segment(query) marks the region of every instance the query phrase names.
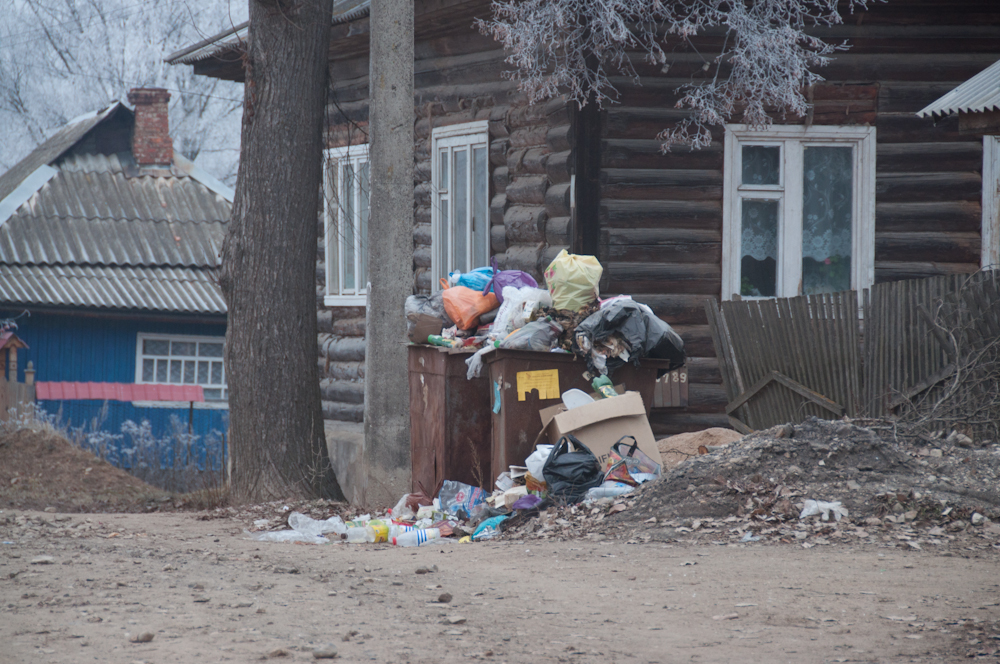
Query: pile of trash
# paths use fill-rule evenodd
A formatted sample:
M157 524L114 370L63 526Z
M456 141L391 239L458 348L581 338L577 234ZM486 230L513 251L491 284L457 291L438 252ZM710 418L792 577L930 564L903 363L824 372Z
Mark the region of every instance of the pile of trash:
M649 307L623 295L601 300L598 286L604 269L595 257L570 254L562 250L544 272L546 287L542 289L530 274L516 270L499 271L494 258L492 267L482 267L467 273L454 272L442 281L442 289L430 296L414 295L407 299L405 306L410 341L474 353L467 361L469 380L479 376L484 362L483 356L495 348L532 351L573 353L585 359L590 373L595 377L611 375L616 368L628 362L637 364L642 357L670 359L670 370L682 366L685 358L683 341L671 327L656 316Z
M569 434L557 445L540 445L526 461L526 467L514 467L498 476L496 489L490 494L481 488L454 481L445 481L434 499L422 493L412 493L402 496L394 507L379 515L365 514L345 519L338 513L321 520L293 510L287 518L288 529L245 533L256 541L322 544L345 542L349 544L386 543L409 548L448 538L461 543L494 539L509 527L520 525L556 505L587 504L597 500L629 493L641 484L661 477L660 465L644 454L633 439L632 445L622 440L612 446L609 465L606 471L584 443ZM270 521L262 520L254 526L271 526Z

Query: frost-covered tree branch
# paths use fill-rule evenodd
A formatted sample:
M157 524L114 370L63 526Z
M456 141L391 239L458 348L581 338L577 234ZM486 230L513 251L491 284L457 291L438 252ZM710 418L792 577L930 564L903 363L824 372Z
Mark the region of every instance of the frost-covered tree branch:
M72 118L104 107L113 100L124 100L129 88L146 86L165 87L171 91L170 122L176 149L223 181L234 182L238 160L242 99L242 85L196 75L190 66L171 67L162 61L171 52L227 28L243 17L231 15L231 9L246 14L245 2L174 0L167 2L136 2L132 0L8 0L0 16L0 172L5 171Z
M478 22L479 29L500 41L509 52L507 62L516 68L506 74L517 81L532 103L563 93L581 105L592 102L602 104L618 95L611 77L625 76L639 82L630 54L636 52L666 73L671 65L669 50L709 30L725 35L722 50L704 62L705 78L680 86L677 107L690 110L692 115L660 133L665 150L680 144L699 149L711 144L710 126L724 124L741 111L744 123L761 130L773 122L767 110L804 116L808 109L804 88L824 79L812 70L827 64L832 53L847 46L830 44L807 33L808 28L842 24L837 0L494 0L492 20ZM846 0L847 9L866 8L869 0Z

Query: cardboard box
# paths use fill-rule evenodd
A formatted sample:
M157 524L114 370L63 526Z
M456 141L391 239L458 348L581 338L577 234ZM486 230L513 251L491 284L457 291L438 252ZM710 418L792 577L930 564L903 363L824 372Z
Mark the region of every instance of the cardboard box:
M606 471L609 466L609 457L611 446L625 436L634 436L640 450L657 463L661 463L660 453L646 415L646 411L641 396L638 392L628 392L618 397L598 400L593 403L568 410L562 403L539 411L544 427L535 442L557 444L562 436L571 433L589 448L599 460Z
M423 314L419 314L412 330L408 333L408 337L411 342L421 344L426 344L428 336L433 335L440 335L443 328L443 323L439 317Z

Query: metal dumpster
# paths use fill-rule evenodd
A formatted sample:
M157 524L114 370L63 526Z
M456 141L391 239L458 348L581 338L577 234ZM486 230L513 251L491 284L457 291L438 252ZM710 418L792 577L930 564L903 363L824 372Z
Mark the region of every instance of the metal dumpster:
M414 491L424 490L431 496L442 480L454 480L491 490L494 478L491 462L491 430L489 380L486 375L470 381L466 379L467 368L465 361L472 354L423 345L410 345L409 350L409 364L412 487Z
M522 465L525 459L533 450L535 439L543 428L539 410L560 403L562 393L575 387L589 393L594 390L583 375L587 370L586 363L572 354L498 349L483 356L489 370L491 400L492 430L491 466L494 476L506 470L509 465ZM644 358L638 367L628 363L613 374L615 384L623 384L627 390L640 393L648 415L653 403L656 379L669 368L670 361ZM519 400L518 373L556 371L557 385L549 384L553 374L543 375L536 374L522 381L522 388L533 383L540 383L543 387L523 391L524 400Z

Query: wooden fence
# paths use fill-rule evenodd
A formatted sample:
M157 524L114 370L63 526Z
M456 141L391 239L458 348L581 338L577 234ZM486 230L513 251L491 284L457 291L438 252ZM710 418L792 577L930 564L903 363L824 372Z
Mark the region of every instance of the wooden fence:
M861 294L862 311L856 291L784 299L712 302L705 305L729 403L726 409L734 428L748 431L801 420L811 415L827 418L842 416L889 417L917 397L934 391L980 350L1000 339L1000 275L996 272L981 272L974 275L957 275L879 284Z
M33 406L35 399L35 385L17 382L0 377L0 421L7 421L13 417L19 416L27 408Z

